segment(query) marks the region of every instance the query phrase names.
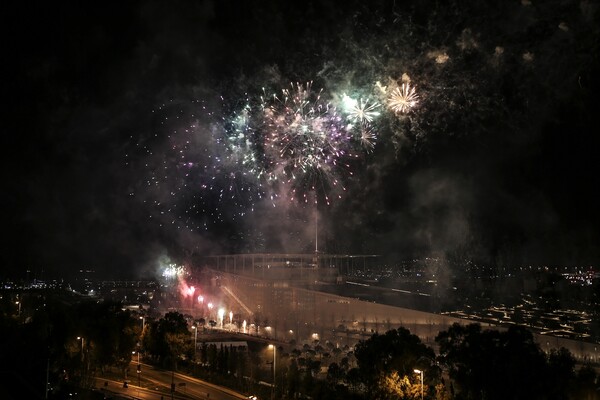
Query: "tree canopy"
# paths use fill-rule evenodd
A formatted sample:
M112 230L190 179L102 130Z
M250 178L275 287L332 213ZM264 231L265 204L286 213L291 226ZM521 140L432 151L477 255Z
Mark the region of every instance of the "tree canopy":
M379 398L387 398L388 396L404 398L414 391L412 387L416 382L420 388L420 382L414 371L416 368L428 370L427 379L431 381L439 377L439 371L435 365L435 354L433 350L421 342L418 337L405 328L401 327L397 329L392 329L381 335L376 333L367 340L359 342L355 349L355 355L357 360L361 382L365 385L368 392L375 394Z
M456 399L488 399L492 400L523 399L567 399L569 388L574 377L574 358L566 349L552 353L547 357L534 340L532 333L523 327L511 326L505 331L482 329L479 324L460 325L456 323L448 329L439 333L435 340L439 344L440 360L449 368L449 376L456 384L458 391Z

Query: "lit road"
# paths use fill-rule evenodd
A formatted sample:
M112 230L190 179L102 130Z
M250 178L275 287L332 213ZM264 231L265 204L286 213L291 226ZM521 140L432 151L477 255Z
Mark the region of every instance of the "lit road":
M225 400L233 400L246 399L246 396L229 389L200 380L180 373L155 369L151 366L144 364L142 366L142 377L141 381L142 387L137 386L138 381L136 372L130 375L128 388L124 388L122 381L107 380L102 378L96 378L96 387L110 394L113 393L127 398L140 399L150 399L154 400L163 399L197 399L204 400L208 399ZM170 393L171 383L175 384L176 390L174 394ZM137 363L132 363L131 371L136 371ZM108 382L107 386L104 382Z

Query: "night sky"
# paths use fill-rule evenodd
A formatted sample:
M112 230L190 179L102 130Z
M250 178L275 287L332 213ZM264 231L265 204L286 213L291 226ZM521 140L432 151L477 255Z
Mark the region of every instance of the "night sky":
M88 268L107 276L148 276L161 261L185 262L198 255L249 252L314 252L315 215L318 215L319 251L338 253L379 254L390 264L415 257L441 257L497 265L598 265L600 246L598 101L599 78L600 8L596 1L353 1L136 1L89 4L85 2L22 2L2 10L2 51L4 102L2 184L2 276L62 275ZM350 144L335 166L292 171L288 158L281 160L297 180L290 183L265 181L238 157L255 155L262 170L275 174L266 139L272 130L260 105L266 103L281 110L271 95L312 82L313 97L344 116L339 105L344 94L380 102L379 114L369 127L377 138L373 148ZM385 106L386 92L408 82L418 94L418 103L406 113L394 113Z

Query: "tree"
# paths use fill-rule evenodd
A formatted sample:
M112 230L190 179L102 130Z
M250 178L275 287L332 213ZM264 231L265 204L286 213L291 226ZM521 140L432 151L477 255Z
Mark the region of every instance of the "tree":
M334 385L335 385L341 381L344 377L344 370L335 362L334 362L329 365L327 373L327 380Z
M421 382L413 379L413 381L406 375L400 376L396 370L388 374L382 374L380 377L379 386L381 389L378 394L378 399L412 399L416 400L421 398ZM424 392L426 395L426 388L424 388Z
M439 333L436 340L440 347L440 358L448 367L450 376L458 386L459 395L465 399L479 399L484 398L492 400L523 399L542 399L551 394L549 390L546 359L544 354L534 340L532 334L523 327L511 326L507 331L501 332L494 330L482 330L479 324L471 324L466 326L455 324L447 330Z
M85 337L87 343L86 347L89 360L104 370L105 366L115 365L124 370L128 367L137 342L137 320L133 318L129 311L123 311L120 303L106 301L99 303L85 303L80 310L80 319L84 324L81 335Z
M208 346L207 355L207 363L211 371L216 371L218 367L218 353L216 344L211 344Z
M450 400L454 397L452 397L450 392L449 391L443 383L440 383L435 386L435 400Z
M287 379L287 386L289 394L289 397L294 398L300 387L301 378L299 369L296 360L291 360L288 372Z
M584 365L577 374L575 385L572 386L572 390L573 398L591 400L600 400L600 379L597 374L595 369L589 365Z
M405 328L401 327L397 329L388 331L382 335L376 333L367 340L358 342L355 350L355 354L358 364L361 380L366 386L368 391L375 391L380 387L381 377L396 373L401 377L414 375L414 368L425 369L432 372L428 374L427 379L435 379L439 374L438 369L431 364L435 356L433 350L422 343L418 337Z
M182 314L175 312L169 312L162 318L157 321L151 322L147 332L144 336L144 347L163 366L176 369L179 356L185 352L190 336L186 320Z
M548 364L547 371L547 387L549 391L553 393L551 398L558 400L568 399L575 379L575 367L576 361L572 354L565 348L561 348L559 349L552 349L549 354L547 360Z

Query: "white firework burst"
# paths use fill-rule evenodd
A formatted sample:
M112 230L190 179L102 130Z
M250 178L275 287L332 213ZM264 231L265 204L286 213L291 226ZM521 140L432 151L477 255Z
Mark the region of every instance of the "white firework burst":
M366 123L371 123L380 114L379 110L380 104L375 101L369 103L369 99L364 100L364 99L355 100L344 94L343 99L344 110L347 115L348 113L348 119L353 122L365 124Z
M366 151L370 153L374 149L377 137L370 125L362 125L360 133L359 140L361 144Z
M393 111L397 113L407 113L411 109L417 105L418 101L418 96L415 87L410 87L409 83L403 83L400 87L396 87L391 93L388 98L388 107Z

